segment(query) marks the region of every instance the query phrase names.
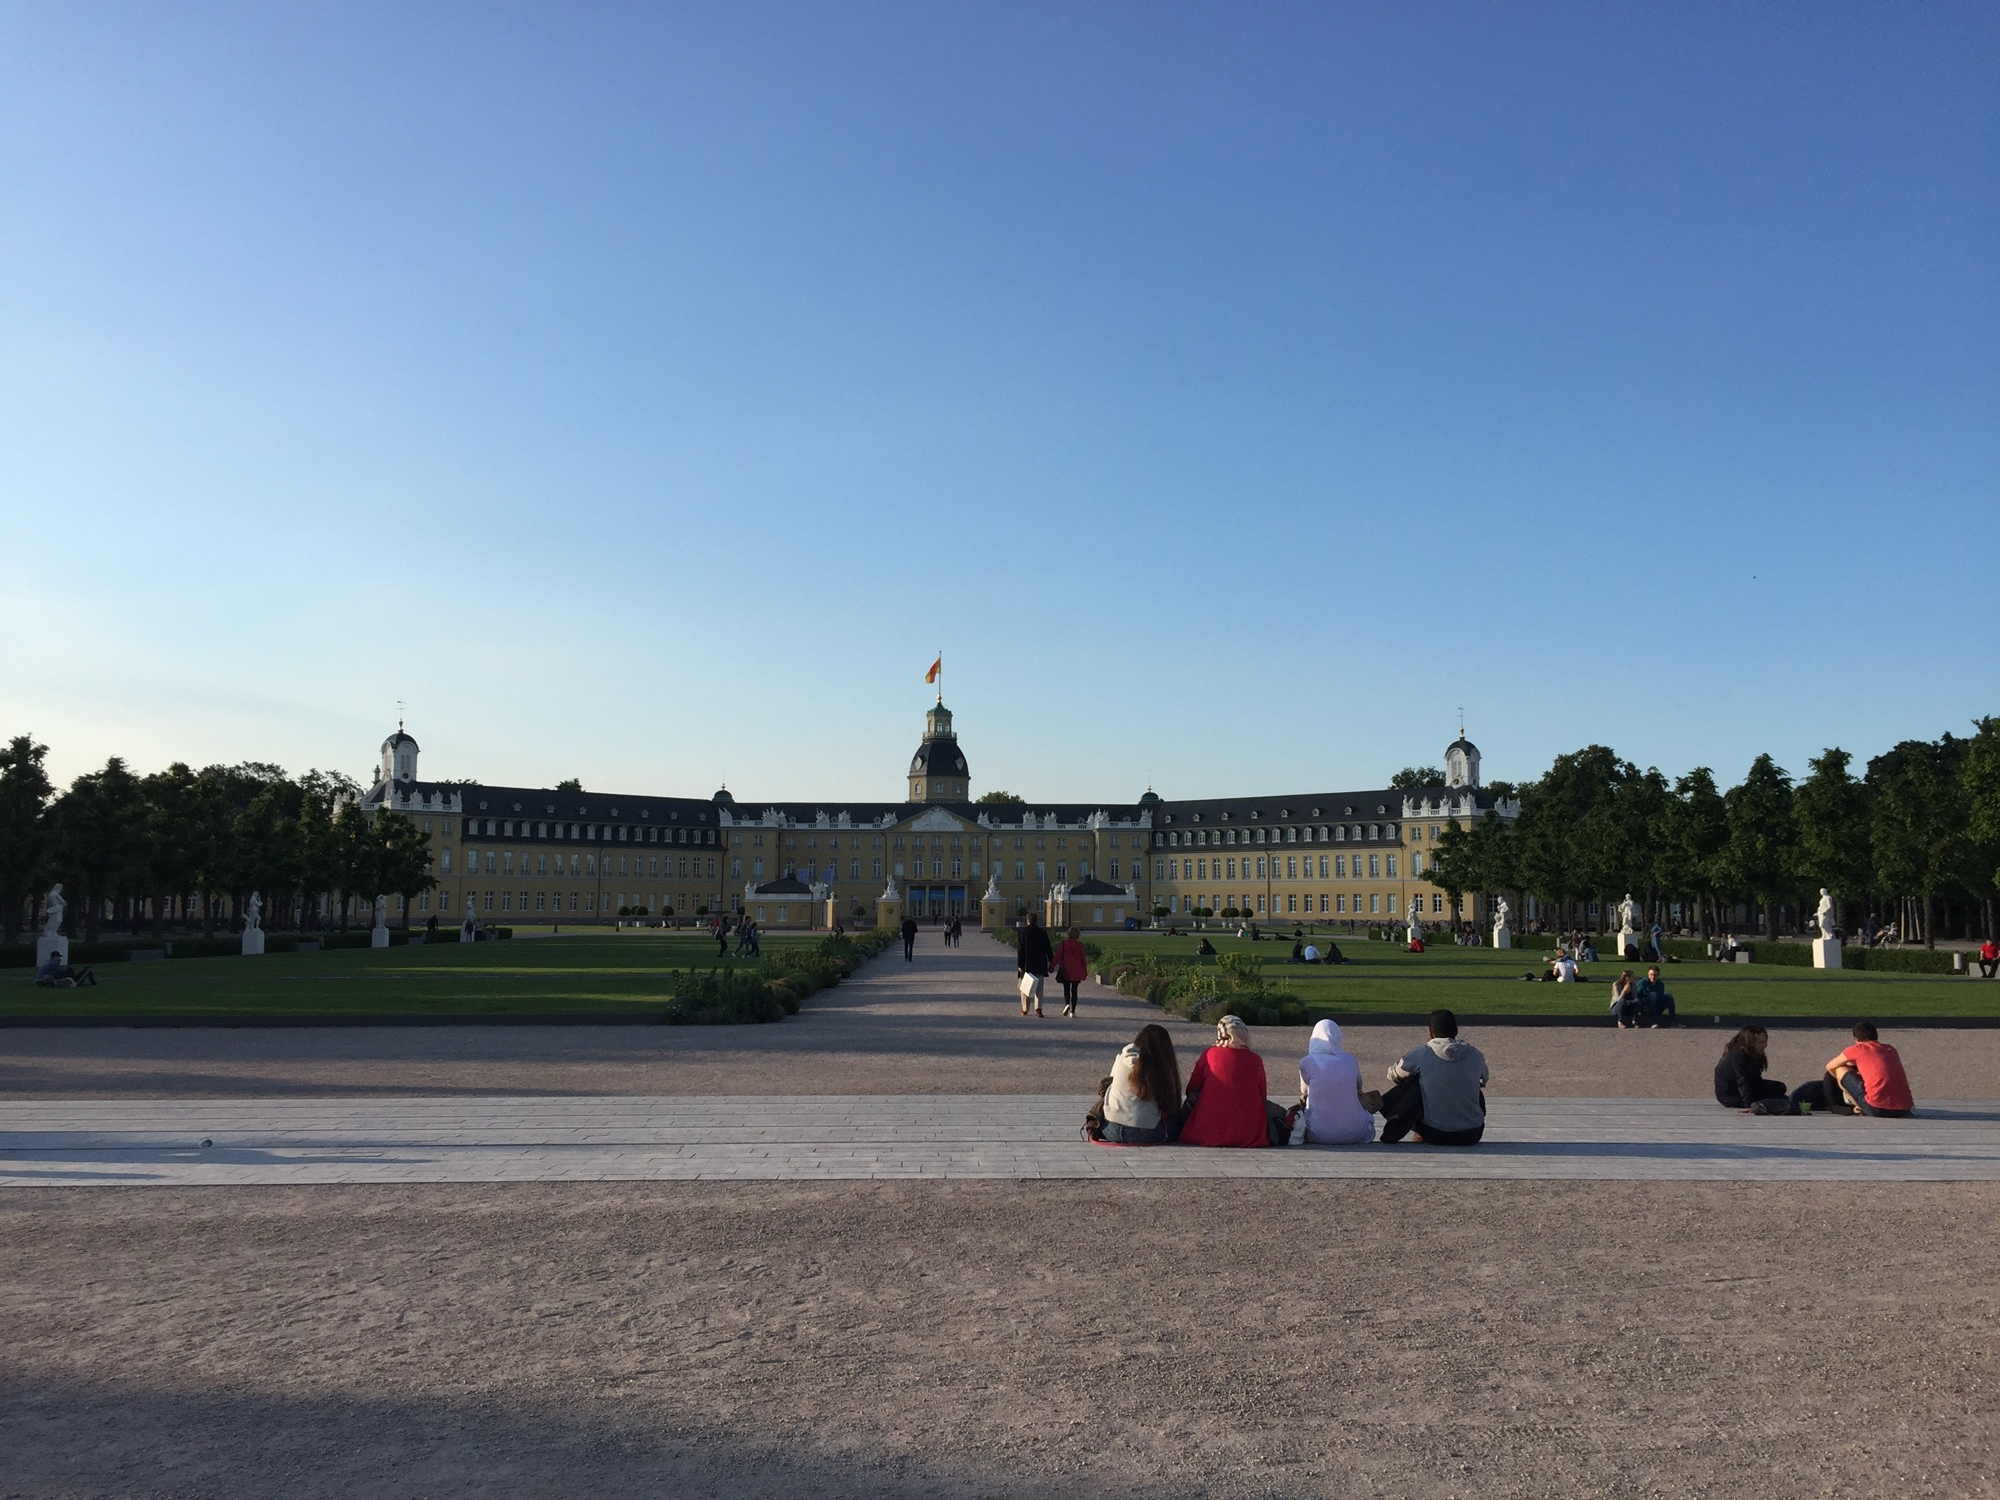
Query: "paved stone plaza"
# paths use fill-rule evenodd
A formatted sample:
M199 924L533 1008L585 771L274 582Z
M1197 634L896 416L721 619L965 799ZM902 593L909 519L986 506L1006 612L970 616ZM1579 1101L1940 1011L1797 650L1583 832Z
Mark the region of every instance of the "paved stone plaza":
M0 1185L165 1186L486 1182L935 1178L1318 1178L1753 1181L2000 1181L2000 1103L1926 1100L1917 1120L1749 1118L1700 1099L1493 1096L1487 1142L1473 1152L1378 1146L1247 1151L1089 1146L1077 1138L1082 1106L1111 1049L1157 1011L1097 986L1087 987L1084 1022L1023 1021L1008 996L1010 955L992 940L973 934L960 950L929 943L914 966L892 951L792 1021L754 1028L637 1028L637 1046L664 1057L675 1073L673 1094L372 1093L365 1097L18 1098L0 1101ZM798 1064L837 1053L929 1059L950 1075L1014 1049L1021 1073L1044 1081L1038 1090L991 1094L764 1094L700 1090L711 1063L699 1046L727 1032L735 1045ZM172 1050L190 1036L256 1047L255 1032L127 1033L134 1045ZM1266 1052L1274 1096L1286 1089L1291 1039ZM1503 1080L1511 1042L1528 1033L1508 1031L1483 1038ZM1206 1031L1177 1026L1187 1068ZM1617 1039L1640 1047L1667 1040L1650 1033ZM523 1029L506 1040L530 1048L539 1032ZM1046 1082L1067 1078L1074 1092L1046 1092Z

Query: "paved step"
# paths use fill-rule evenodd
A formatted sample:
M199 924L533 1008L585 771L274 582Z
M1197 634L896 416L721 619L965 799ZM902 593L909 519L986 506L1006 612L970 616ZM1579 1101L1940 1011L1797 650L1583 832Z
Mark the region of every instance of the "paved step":
M157 1186L645 1180L797 1180L899 1178L1371 1178L1815 1181L2000 1181L2000 1101L1946 1101L1909 1120L1750 1117L1700 1101L1496 1098L1485 1144L1473 1150L1438 1150L1415 1145L1240 1151L1179 1147L1117 1149L1087 1145L1076 1137L1084 1100L1074 1095L959 1096L837 1096L328 1098L0 1101L0 1186Z

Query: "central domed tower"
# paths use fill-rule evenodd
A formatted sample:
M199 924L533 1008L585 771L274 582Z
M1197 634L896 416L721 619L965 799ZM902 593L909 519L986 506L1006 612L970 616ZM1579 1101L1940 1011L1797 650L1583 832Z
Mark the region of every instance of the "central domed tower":
M924 736L910 764L908 775L909 800L918 803L962 802L969 799L969 772L952 726L952 714L940 701L926 715Z

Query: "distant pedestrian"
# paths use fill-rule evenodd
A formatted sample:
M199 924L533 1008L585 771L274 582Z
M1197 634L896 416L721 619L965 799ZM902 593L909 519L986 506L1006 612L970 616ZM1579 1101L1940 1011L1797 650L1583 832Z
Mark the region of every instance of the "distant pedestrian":
M919 930L918 924L914 917L906 916L901 925L901 932L906 962L913 962L915 945Z
M1020 930L1017 954L1017 975L1022 1015L1028 1015L1031 1004L1037 1018L1043 1015L1041 1002L1044 982L1053 966L1053 955L1047 934L1033 913L1028 913Z
M1072 1018L1076 1013L1079 985L1087 975L1088 959L1078 928L1072 926L1067 931L1063 940L1056 948L1053 956L1055 973L1063 992L1064 1006L1062 1014Z

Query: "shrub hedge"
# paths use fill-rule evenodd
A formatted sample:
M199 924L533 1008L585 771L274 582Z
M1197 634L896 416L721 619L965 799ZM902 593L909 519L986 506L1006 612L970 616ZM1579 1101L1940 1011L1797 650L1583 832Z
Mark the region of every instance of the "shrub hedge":
M863 961L883 951L897 936L887 929L875 929L857 936L828 936L810 948L780 948L754 968L719 967L704 971L690 969L672 977L672 992L658 1019L665 1025L753 1024L779 1020L799 1011L804 999L849 977Z
M147 936L69 943L65 951L71 964L90 965L127 961L134 951L166 947L170 959L238 956L241 950L240 933L211 937L175 935L156 943ZM346 932L289 933L266 932L266 954L295 953L302 942L318 942L322 951L370 947L370 929L353 929ZM33 968L36 953L33 944L15 944L0 947L0 968ZM419 945L425 940L421 928L407 932L399 928L390 930L390 946ZM432 943L456 943L461 939L458 927L442 928L428 940ZM513 928L488 928L498 939L512 939Z

